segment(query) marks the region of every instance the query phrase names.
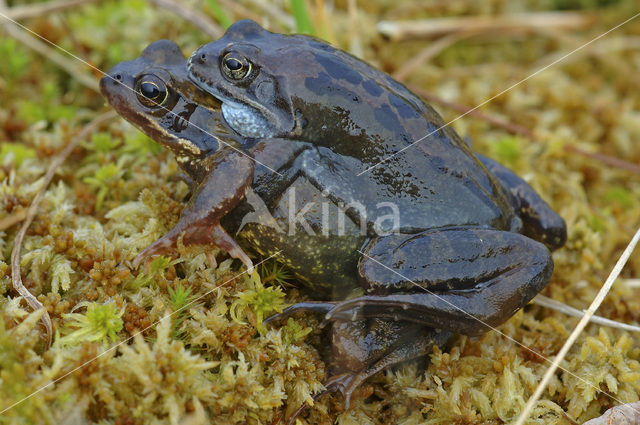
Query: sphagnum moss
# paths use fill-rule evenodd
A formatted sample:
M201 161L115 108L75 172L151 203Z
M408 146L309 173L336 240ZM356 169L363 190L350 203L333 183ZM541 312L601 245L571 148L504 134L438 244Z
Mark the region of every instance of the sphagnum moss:
M257 333L258 314L267 315L286 303L299 301L304 294L286 286L284 299L277 294L279 284L262 272L262 289L224 260L212 270L201 250L184 250L177 262L161 259L149 271L131 270L129 261L176 222L189 187L177 178L178 168L173 157L120 120L103 128L60 167L23 245L22 272L25 284L46 306L57 330L64 328L66 314L88 314L76 305L116 306L124 324L111 328L120 342L174 311L169 289L190 288L189 298L206 295L177 318L169 318L1 415L0 423L56 423L67 417L100 424L195 423L273 423L319 392L326 366L315 348L327 344L315 318L308 315ZM456 130L472 139L475 149L514 167L568 221L568 245L554 254L555 274L544 295L584 309L640 219L640 182L638 177L564 150L567 144L640 163L640 99L637 88L637 51L586 51L589 57L552 67L487 105L484 111L533 130L539 141L512 136L480 119L456 120ZM514 419L547 366L544 360L494 331L474 340L460 337L449 349L435 349L430 358L385 371L366 382L347 413L338 395L322 396L301 422L316 424L501 424ZM80 125L68 120L100 108L104 100L82 88L51 64L7 38L0 40L0 50L8 60L0 63L0 222L20 214L41 187L41 178L52 157L63 148ZM508 33L501 39L468 40L454 44L409 75L405 82L429 89L443 98L474 106L504 89L506 83L526 77L559 50L576 47L551 34L536 35L511 44ZM62 344L64 333L43 353L37 313L28 313L11 287L9 261L18 224L0 230L0 408L4 408L105 351L105 341ZM81 45L101 69L137 56L146 44L160 38L175 38L188 53L208 39L171 13L160 13L145 2L105 2L65 14L74 42L56 19L40 18L38 26L71 50ZM638 400L639 336L589 325L562 367L625 402ZM381 41L373 30L376 20L458 15L497 14L499 10L528 9L527 1L420 3L411 0L391 9L377 1L359 5L359 31L365 59L393 72L427 46L424 42ZM567 424L597 416L615 402L564 370L551 384L528 424ZM547 357L553 357L577 320L531 305L500 327L500 331ZM616 284L599 313L614 320L640 321L640 298L623 280ZM622 1L605 13L607 21L574 36L586 41L628 17L636 3ZM330 18L338 45L348 46L354 16L337 4ZM637 32L640 24L633 22L610 35L622 42ZM638 276L640 256L633 256L625 276ZM459 114L436 106L448 121ZM270 300L259 302L258 292L267 290ZM235 302L235 315L246 324L233 321L230 311Z

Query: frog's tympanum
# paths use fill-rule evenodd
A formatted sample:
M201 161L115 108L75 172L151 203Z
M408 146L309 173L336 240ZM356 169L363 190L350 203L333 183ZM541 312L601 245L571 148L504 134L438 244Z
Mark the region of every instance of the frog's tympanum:
M567 236L564 221L521 179L510 170L473 152L450 127L446 127L438 114L399 83L361 61L314 38L269 33L250 20L233 24L222 38L195 51L188 63L189 76L202 92L184 82L184 59L173 44L153 43L138 60L121 64L109 73L135 91L128 93L111 81L102 81L103 92L118 111L152 137L172 149L198 186L175 231L188 233L193 220L201 237L207 224L225 234L225 242L238 241L233 249L274 256L290 268L314 296L330 300L295 304L268 321L273 322L298 311L320 312L331 325L332 373L325 386L343 392L347 407L354 390L370 376L391 365L429 353L435 345L444 345L452 333L477 335L507 320L547 284L554 269L550 251L563 245ZM217 137L190 130L186 122L148 105L144 80L169 90L167 108L182 118L188 104L187 120ZM238 152L213 142L218 137L258 162L251 166ZM240 167L230 165L244 159Z

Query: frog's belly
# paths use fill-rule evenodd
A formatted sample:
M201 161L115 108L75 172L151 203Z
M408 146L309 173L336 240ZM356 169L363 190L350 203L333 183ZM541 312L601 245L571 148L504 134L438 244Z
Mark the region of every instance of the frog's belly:
M286 191L272 200L272 205L267 205L254 191L247 194L246 203L232 212L230 220L237 224L237 239L243 248L267 256L274 255L277 260L287 266L312 292L330 299L342 298L357 286L357 262L360 255L358 251L366 239L366 228L362 229L334 203L326 197L303 176L299 176L291 183Z

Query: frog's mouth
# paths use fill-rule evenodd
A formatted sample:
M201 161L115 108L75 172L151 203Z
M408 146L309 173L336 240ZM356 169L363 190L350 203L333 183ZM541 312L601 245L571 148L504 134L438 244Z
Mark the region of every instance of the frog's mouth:
M258 107L245 103L239 102L231 97L231 94L224 88L218 85L214 85L212 81L206 80L201 76L196 73L189 62L189 78L197 85L221 101L221 108L223 117L230 127L244 137L257 138L273 137L275 133L275 127L265 115L261 111Z

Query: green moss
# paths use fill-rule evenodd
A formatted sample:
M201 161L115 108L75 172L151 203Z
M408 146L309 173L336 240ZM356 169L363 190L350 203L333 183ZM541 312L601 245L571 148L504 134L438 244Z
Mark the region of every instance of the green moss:
M86 314L72 313L62 315L66 322L68 334L60 338L60 342L65 345L75 345L85 342L96 342L107 343L109 340L113 342L118 339L118 333L122 330L123 326L122 316L125 309L118 310L114 304L106 304L88 303Z
M284 299L285 295L280 288L274 286L264 287L257 273L253 273L249 289L238 294L238 299L234 301L230 308L230 314L233 320L239 323L246 323L241 320L242 315L246 315L246 309L250 309L253 314L252 321L260 332L264 331L262 323L265 318L272 313L277 312L282 312L284 305Z
M15 82L20 76L24 74L25 70L29 65L31 61L30 57L26 53L25 49L21 46L13 39L9 37L4 37L0 41L0 57L4 58L4 60L0 61L0 75L6 76L10 82Z
M169 286L168 288L169 304L173 313L173 327L172 332L173 338L178 339L182 338L183 332L181 326L188 314L187 306L188 308L194 307L194 303L197 299L197 295L194 294L192 288L183 286L181 282L175 285L175 287Z
M109 193L110 187L112 184L119 180L125 171L117 164L109 163L100 167L95 171L94 175L83 178L83 181L88 184L95 191L97 191L96 207L97 211L101 209L105 196Z
M31 158L35 158L35 151L32 149L21 144L4 142L0 146L0 164L5 164L8 162L12 163L16 169L19 168L22 163L25 159Z
M521 138L512 136L506 136L497 140L491 144L491 156L499 162L509 167L517 164L522 155L522 150L521 145L526 142L526 141Z

